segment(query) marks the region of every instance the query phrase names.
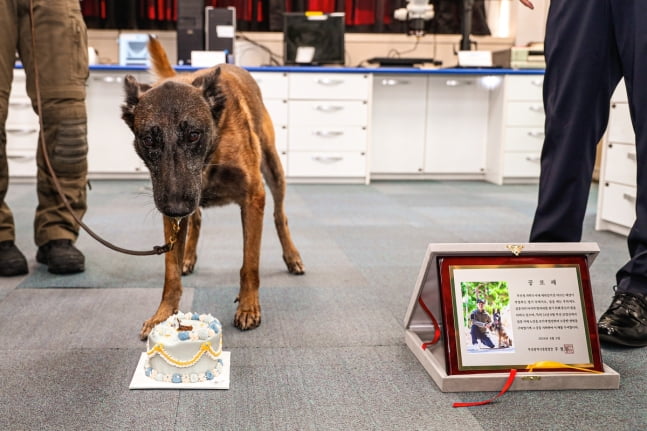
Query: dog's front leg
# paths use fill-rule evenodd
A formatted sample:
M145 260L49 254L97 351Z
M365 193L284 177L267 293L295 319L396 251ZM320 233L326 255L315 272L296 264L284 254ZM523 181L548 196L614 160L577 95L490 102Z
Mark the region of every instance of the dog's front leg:
M261 186L259 191L254 195L247 197L246 201L241 205L241 212L244 242L243 251L243 265L240 272L240 290L237 300L239 304L235 314L234 325L241 330L253 329L259 326L261 322L261 310L259 298L259 267L265 196L264 191Z
M167 243L173 243L172 249L165 254L165 278L161 302L155 314L143 324L140 334L141 339L145 340L152 329L155 325L165 320L174 313L178 311L179 304L182 293L182 285L181 281L184 250L186 242L188 219L184 218L179 221L179 230L176 219L164 217L164 235Z

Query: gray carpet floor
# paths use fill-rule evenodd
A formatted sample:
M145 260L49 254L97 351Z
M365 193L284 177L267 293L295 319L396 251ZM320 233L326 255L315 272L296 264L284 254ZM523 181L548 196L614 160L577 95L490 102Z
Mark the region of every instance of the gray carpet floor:
M271 219L271 199L266 212L261 267L263 323L256 331L240 332L233 327L239 267L242 259L240 217L236 206L205 210L196 272L184 278L183 309L215 314L224 324L224 350L231 351L231 387L227 391L133 390L127 389L145 344L138 339L139 326L155 310L161 295L164 260L160 257L130 257L108 250L83 233L77 243L87 256L87 270L82 274L54 277L36 262L31 228L35 202L34 183L12 183L7 199L17 218L18 245L29 258L29 276L0 279L0 430L405 430L647 430L647 349L603 348L603 361L621 374L620 390L509 392L490 406L452 409L454 401L475 401L493 397L494 393L442 393L404 343L403 320L428 243L526 242L538 190L535 185L498 186L481 182L375 182L370 185L289 185L286 206L294 239L306 264L305 276L292 276L286 271ZM124 247L144 249L162 243L161 220L154 208L147 181L95 181L89 195L89 210L84 220L102 235ZM624 237L594 230L596 191L593 187L582 240L598 242L602 251L591 269L596 313L604 312L610 301L615 272L628 256Z

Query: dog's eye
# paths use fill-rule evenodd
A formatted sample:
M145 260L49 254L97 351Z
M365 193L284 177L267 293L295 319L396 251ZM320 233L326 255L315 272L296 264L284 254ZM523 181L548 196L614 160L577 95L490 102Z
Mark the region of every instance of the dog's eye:
M201 136L201 133L197 131L191 131L188 135L188 142L190 143L194 143L198 142Z
M150 147L153 146L154 140L152 136L151 135L147 135L142 138L142 142L146 147Z

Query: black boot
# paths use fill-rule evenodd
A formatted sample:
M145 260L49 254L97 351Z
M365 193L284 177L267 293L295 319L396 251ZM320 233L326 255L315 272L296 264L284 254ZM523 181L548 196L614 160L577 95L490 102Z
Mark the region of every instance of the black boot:
M84 255L73 245L71 240L65 239L51 240L43 246L39 247L36 258L39 263L48 265L48 271L55 274L67 274L83 272L85 260Z
M623 291L617 291L611 304L608 309L600 318L598 324L598 331L601 341L625 346L638 347L647 346L647 300L644 295Z
M13 276L27 274L28 272L28 267L26 259L22 252L17 248L12 240L9 240L0 242L0 276Z

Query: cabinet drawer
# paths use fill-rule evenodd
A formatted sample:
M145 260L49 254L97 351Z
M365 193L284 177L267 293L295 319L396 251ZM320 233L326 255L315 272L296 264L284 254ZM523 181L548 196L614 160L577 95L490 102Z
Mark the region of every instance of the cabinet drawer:
M506 125L519 126L530 126L543 127L545 118L543 104L540 102L512 102L507 103L506 110L507 118Z
M288 133L286 128L283 127L278 129L275 128L275 144L276 150L280 152L288 150Z
M315 126L311 127L302 127L290 128L289 133L290 151L297 151L307 150L314 151L351 151L353 150L362 151L366 150L367 142L367 134L364 128L357 126Z
M6 131L7 145L8 149L12 149L30 151L35 154L38 144L39 128L35 125L16 126L7 124Z
M505 130L505 146L504 151L540 152L543 145L544 138L545 136L543 127L507 127Z
M505 77L507 94L506 99L511 101L516 100L539 101L543 100L543 82L544 78L541 74L537 76L509 76Z
M628 98L626 90L626 86L624 80L625 79L621 79L613 93L611 98L612 102L628 102Z
M288 109L289 111L289 124L304 125L332 125L336 126L353 125L363 126L367 124L368 109L366 103L359 101L349 101L331 100L329 101L290 101Z
M504 177L531 178L538 178L540 171L540 152L511 152L504 154Z
M609 123L608 140L613 143L626 143L631 144L635 143L635 136L631 119L628 103L613 103L611 106Z
M24 69L13 69L13 78L11 86L11 92L10 97L23 97L28 98L26 90L26 77Z
M354 100L368 100L370 89L370 80L368 75L352 74L330 74L308 73L294 73L289 75L289 95L290 99L331 99Z
M263 102L274 124L275 128L287 125L288 119L288 107L287 102L280 100L268 100Z
M601 218L608 221L619 224L623 226L630 227L634 224L635 216L636 187L634 187L607 182L604 184L603 201L601 211Z
M626 144L608 144L606 149L605 168L605 180L632 186L636 186L636 174L637 170L636 157L636 149L634 145Z
M33 110L30 99L28 97L18 96L11 96L9 100L9 107L7 120L6 124L21 124L19 125L27 124L32 125L30 124L38 125L38 117Z
M288 95L288 80L285 73L271 72L255 72L251 74L259 86L264 100L271 99L287 99Z
M10 177L35 177L37 172L36 161L36 155L35 150L7 149L7 154L9 173Z
M366 155L362 152L291 152L288 155L288 176L297 177L364 177L366 174Z

